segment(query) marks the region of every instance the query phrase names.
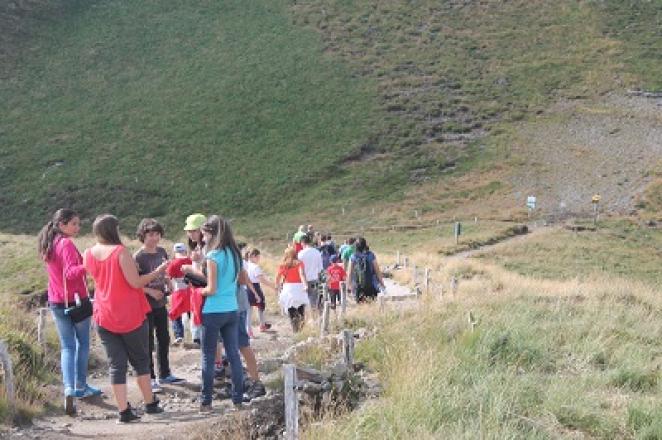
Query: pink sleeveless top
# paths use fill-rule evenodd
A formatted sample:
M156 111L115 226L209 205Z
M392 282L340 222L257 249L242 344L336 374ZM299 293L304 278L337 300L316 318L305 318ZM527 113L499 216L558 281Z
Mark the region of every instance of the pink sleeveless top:
M85 252L85 268L95 281L94 310L94 319L97 324L107 330L114 333L128 333L138 328L143 323L151 309L144 293L143 289L132 287L125 278L120 265L119 256L124 247L119 244L105 260L96 260L89 249Z

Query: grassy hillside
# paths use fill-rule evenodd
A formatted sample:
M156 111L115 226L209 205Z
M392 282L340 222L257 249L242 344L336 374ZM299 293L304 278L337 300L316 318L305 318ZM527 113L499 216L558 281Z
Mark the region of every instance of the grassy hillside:
M433 298L409 313L388 313L380 318L366 309L364 318L380 327L379 336L358 346L357 357L379 373L385 386L384 397L367 403L358 411L338 420L311 427L305 437L318 439L349 438L382 439L421 438L551 439L555 438L628 439L657 439L662 437L659 413L662 409L658 340L662 330L659 324L660 302L656 291L639 284L616 278L561 282L523 278L482 263L455 262L443 270L446 277L453 273L463 273L458 296L442 301ZM466 320L470 310L477 321L476 331L472 332Z
M559 98L585 96L627 87L659 88L660 46L659 23L662 7L659 2L580 2L520 1L504 3L464 2L253 1L248 3L232 0L186 3L172 1L52 2L46 10L38 0L21 2L7 31L5 54L11 53L0 83L0 141L1 229L17 231L34 230L56 206L73 205L89 218L102 211L115 211L131 229L141 216L151 215L177 225L189 211L221 211L261 229L277 221L287 222L320 206L393 206L417 195L416 188L438 182L425 195L425 205L434 211L457 208L467 201L480 208L483 199L508 192L503 174L520 162L509 154L509 125L542 110ZM487 181L461 180L464 173L492 171Z

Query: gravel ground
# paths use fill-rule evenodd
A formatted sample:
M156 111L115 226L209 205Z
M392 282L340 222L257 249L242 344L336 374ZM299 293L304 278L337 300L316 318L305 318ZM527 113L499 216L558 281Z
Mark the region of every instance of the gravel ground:
M588 213L592 211L591 196L596 193L602 195L600 210L625 215L633 210L636 200L650 180L648 173L662 158L662 98L609 94L598 100L565 101L557 104L533 123L524 124L519 131L519 138L514 148L517 155L525 158L526 164L519 168L513 177L514 197L523 202L529 194L537 196L539 209L546 214L564 215Z

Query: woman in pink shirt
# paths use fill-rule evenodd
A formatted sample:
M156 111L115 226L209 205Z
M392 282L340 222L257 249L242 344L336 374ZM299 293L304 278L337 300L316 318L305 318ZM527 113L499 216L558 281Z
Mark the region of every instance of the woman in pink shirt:
M111 385L118 408L120 423L128 423L139 418L127 400L127 388L126 384L127 362L130 362L136 372L136 380L143 396L145 413L152 414L163 412L152 392L150 377L150 354L148 344L148 324L146 316L151 310L144 293L143 288L164 272L167 265L167 260L151 273L139 275L135 262L131 254L121 243L118 227L119 223L115 216L105 214L97 217L93 224L93 231L98 243L85 251L84 265L95 281L94 319L98 326L98 332L109 361Z
M66 304L74 306L77 294L80 299L85 299L87 295L85 272L82 262L82 258L71 238L75 237L80 229L80 220L78 214L70 209L59 209L38 235L38 252L45 263L48 276L48 303L56 325L61 347L61 367L65 398L65 412L70 415L75 414L74 397L88 397L101 394L101 391L87 384L89 349L90 317L75 324L65 313Z

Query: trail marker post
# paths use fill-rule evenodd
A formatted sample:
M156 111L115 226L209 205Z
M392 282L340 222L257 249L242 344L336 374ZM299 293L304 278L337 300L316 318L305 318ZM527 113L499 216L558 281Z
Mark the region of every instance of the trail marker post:
M407 256L404 256L403 259L403 267L406 268L408 267L408 264L409 260Z
M286 427L285 438L288 440L298 440L299 436L298 427L298 399L296 389L296 384L297 380L296 375L296 367L292 364L283 365L284 385L284 395L285 417Z
M326 300L324 302L320 331L320 336L322 337L327 335L328 334L329 324L330 306L330 302Z
M0 364L2 365L4 376L4 381L6 393L6 397L9 407L9 412L13 415L15 408L15 403L14 382L12 361L6 344L4 341L0 341Z
M599 214L599 203L601 199L601 197L599 194L595 194L592 198L593 210L594 214L594 218L593 220L594 226L598 226L597 225Z
M400 252L398 249L396 252L396 266L400 266Z
M45 352L45 347L46 343L44 334L46 322L45 318L47 309L43 308L38 309L37 328L37 341L43 352Z
M346 314L347 304L347 286L346 282L341 282L340 285L340 301L341 315L343 318Z
M454 275L453 275L450 282L450 289L452 294L454 295L457 293L458 289L459 282L457 277Z
M531 195L527 197L527 201L526 203L528 210L528 217L530 220L533 210L535 210L537 201L536 197L532 195Z
M454 231L455 243L456 245L459 244L459 237L461 234L461 223L459 222L455 222L454 225Z
M347 368L351 370L353 366L354 354L354 335L352 330L346 329L343 332L343 356L344 362Z
M424 279L424 285L426 294L429 294L430 286L430 270L429 268L425 268Z
M417 270L416 265L413 261L411 266L412 272L412 280L415 285L417 281Z

